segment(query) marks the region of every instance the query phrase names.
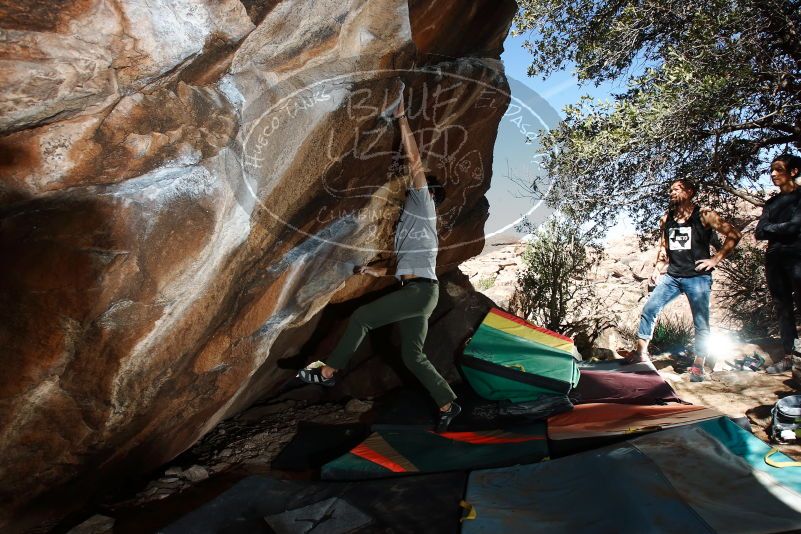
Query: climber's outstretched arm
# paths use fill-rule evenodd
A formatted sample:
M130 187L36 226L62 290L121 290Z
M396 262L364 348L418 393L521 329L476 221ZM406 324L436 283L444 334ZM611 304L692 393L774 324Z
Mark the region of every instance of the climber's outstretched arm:
M427 186L424 168L420 155L417 144L406 117L403 93L401 92L400 103L395 111L394 116L398 121L400 125L403 146L409 161L409 166L413 186L416 190Z

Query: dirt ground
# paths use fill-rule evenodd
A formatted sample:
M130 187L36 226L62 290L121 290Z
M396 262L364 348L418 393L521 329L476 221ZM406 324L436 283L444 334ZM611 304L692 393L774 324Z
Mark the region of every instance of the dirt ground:
M675 389L680 398L688 402L716 409L728 416L734 418L747 417L751 424L754 435L769 443L767 431L771 423L771 410L778 399L800 392L793 385L790 372L770 376L763 371L756 372L731 370L724 358L719 358L712 372L707 368L706 381L698 383L689 382L689 373L678 374L673 366L673 361L669 355L654 356L654 363L660 373ZM780 347L771 343L737 345L729 360L756 353L762 355L766 360L765 366L782 357ZM801 444L776 445L779 450L796 460L801 460Z

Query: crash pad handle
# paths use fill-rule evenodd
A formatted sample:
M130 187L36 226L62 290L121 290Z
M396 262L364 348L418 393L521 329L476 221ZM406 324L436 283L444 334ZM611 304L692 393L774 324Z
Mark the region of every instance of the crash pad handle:
M461 508L465 509L468 513L460 519L460 522L463 522L467 520L473 520L477 518L477 513L474 506L462 499L459 504Z
M773 448L765 455L764 459L765 463L771 466L776 468L795 467L801 467L801 462L793 461L783 462L777 461L770 459L770 456L778 452L778 448Z

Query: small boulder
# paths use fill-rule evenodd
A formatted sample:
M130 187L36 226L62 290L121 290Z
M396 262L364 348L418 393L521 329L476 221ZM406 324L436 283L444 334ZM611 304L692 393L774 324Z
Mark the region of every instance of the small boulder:
M165 476L168 477L178 477L182 476L183 472L181 468L177 466L175 466L168 468L165 472Z
M293 401L285 401L272 404L251 407L246 411L238 416L238 420L249 422L256 422L276 414L285 413L291 410L296 403Z
M355 398L348 401L345 407L345 412L353 414L358 414L365 413L371 409L372 409L373 403L369 401L364 401Z
M199 482L209 478L209 473L203 466L194 465L189 468L183 472L183 477L193 483Z
M618 262L616 262L609 267L610 274L614 278L626 278L633 273L626 265Z
M104 534L113 532L113 530L115 519L110 517L98 514L91 517L85 521L68 531L68 534Z
M615 353L611 349L602 347L593 347L591 350L591 356L593 359L604 360L611 360L615 359Z

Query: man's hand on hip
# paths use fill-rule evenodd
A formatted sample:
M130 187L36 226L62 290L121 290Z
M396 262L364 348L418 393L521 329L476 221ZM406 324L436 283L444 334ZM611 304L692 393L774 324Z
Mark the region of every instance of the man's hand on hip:
M695 271L706 272L713 270L719 262L719 260L713 257L709 259L703 260L697 260L695 263Z

